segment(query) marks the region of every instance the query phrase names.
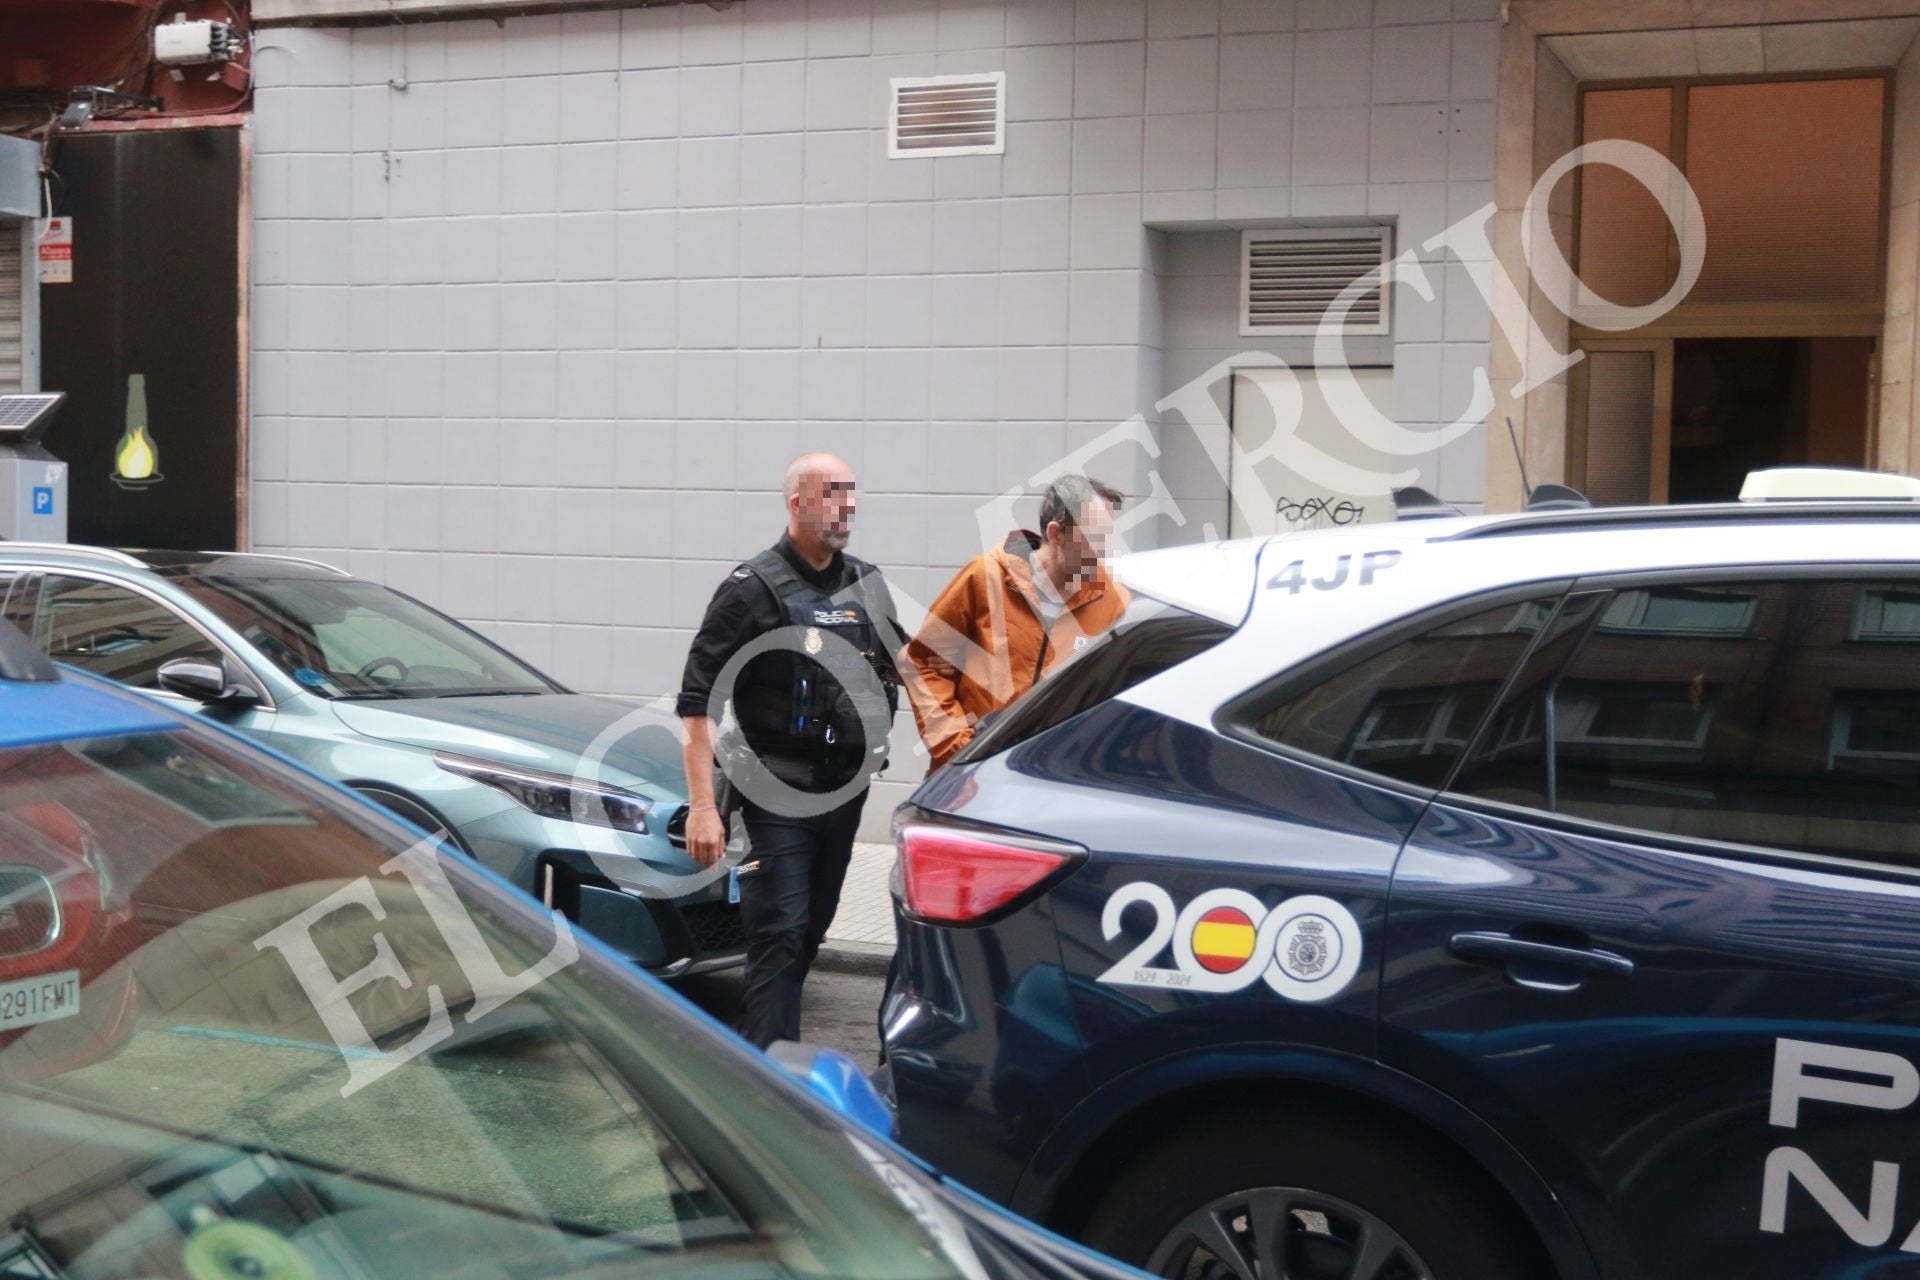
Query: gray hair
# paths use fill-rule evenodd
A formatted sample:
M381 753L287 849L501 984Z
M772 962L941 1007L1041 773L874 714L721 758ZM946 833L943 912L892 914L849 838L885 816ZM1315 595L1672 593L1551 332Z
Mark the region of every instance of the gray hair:
M1039 528L1042 534L1051 523L1059 522L1064 528L1079 524L1086 504L1096 499L1104 500L1114 512L1119 511L1125 496L1114 487L1080 474L1070 474L1057 479L1048 488L1040 505Z

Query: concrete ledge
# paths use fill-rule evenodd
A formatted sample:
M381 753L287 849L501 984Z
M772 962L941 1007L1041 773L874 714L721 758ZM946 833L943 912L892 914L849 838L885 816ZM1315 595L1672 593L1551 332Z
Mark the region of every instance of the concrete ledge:
M896 949L891 945L833 939L829 937L823 944L815 963L815 969L827 971L885 977Z
M254 27L297 25L354 25L480 17L500 18L543 12L646 7L677 3L681 0L254 0L251 15ZM734 0L722 0L715 7L728 7Z

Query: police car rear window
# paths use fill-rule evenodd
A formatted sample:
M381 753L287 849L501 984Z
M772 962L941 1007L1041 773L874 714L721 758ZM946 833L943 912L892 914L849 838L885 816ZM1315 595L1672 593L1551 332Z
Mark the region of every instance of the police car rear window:
M1291 680L1270 695L1254 697L1236 714L1245 730L1258 739L1425 788L1441 787L1511 670L1519 662L1556 602L1552 596L1508 603L1442 624L1365 657L1338 673L1316 678L1304 689Z
M954 757L955 764L984 759L1013 748L1097 706L1214 646L1233 632L1231 626L1150 601L1138 601L1122 621L1044 679L1022 700L984 720L967 747Z

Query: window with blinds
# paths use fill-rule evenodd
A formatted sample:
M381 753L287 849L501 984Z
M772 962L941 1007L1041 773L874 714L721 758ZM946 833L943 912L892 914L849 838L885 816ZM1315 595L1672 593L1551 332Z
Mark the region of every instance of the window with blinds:
M19 392L24 386L24 288L22 238L19 223L0 217L0 394Z
M1366 282L1338 320L1338 333L1374 335L1388 333L1389 327L1383 268L1390 254L1390 233L1387 227L1365 226L1251 231L1243 233L1241 335L1309 335L1318 333L1331 307L1359 283Z

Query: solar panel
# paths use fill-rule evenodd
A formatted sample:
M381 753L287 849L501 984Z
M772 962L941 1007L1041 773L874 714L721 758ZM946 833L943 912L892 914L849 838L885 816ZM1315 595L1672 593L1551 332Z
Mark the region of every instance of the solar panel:
M0 395L0 441L14 442L19 441L37 442L43 436L52 416L65 397L63 392L25 393Z

